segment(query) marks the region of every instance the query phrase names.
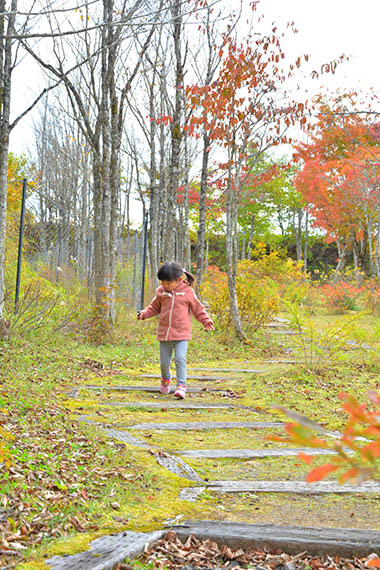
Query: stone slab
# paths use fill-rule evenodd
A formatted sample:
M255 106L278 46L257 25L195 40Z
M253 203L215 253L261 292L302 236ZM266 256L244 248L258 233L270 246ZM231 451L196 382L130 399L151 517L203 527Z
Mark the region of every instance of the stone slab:
M200 381L209 381L230 380L236 380L236 377L229 377L225 376L219 377L214 377L203 375L198 375L188 374L186 379L190 379ZM161 374L142 374L138 376L141 378L161 378ZM171 379L176 378L174 375Z
M163 409L169 408L186 409L219 409L217 408L226 409L230 409L234 407L232 404L216 403L208 403L210 404L202 403L185 403L181 401L163 401L161 402L102 402L95 404L98 406L128 407L154 408Z
M202 521L187 521L172 528L183 542L192 534L201 540L209 539L221 545L225 545L234 549L263 549L274 550L279 549L290 554L294 554L306 551L313 556L325 555L347 557L355 556L364 557L374 552L380 553L380 532L369 530L335 528L311 528L273 525L267 524L261 525L240 523L236 522Z
M167 423L140 423L125 427L129 429L144 430L189 430L222 429L236 429L241 428L258 429L262 429L278 427L282 427L286 424L282 422L169 422Z
M177 450L172 453L187 457L202 458L237 458L242 459L274 457L287 457L296 456L300 453L304 453L310 455L336 455L335 451L324 449L291 448L275 449L209 449L187 450Z
M368 482L357 485L344 484L340 485L334 481L321 481L313 483L307 483L304 481L282 481L275 480L271 481L210 481L207 485L207 490L223 493L246 493L251 492L255 493L266 492L274 493L279 492L310 495L331 493L338 494L353 493L351 494L371 493L380 494L380 483L374 482ZM194 487L185 491L192 492L193 501L202 493L201 488ZM179 497L182 498L181 491Z
M160 393L160 389L159 386L141 386L135 385L129 386L125 385L110 385L106 386L96 385L84 385L81 387L85 389L104 391L119 391L123 392L136 391L141 391L153 393ZM211 393L226 393L226 389L209 388L207 387L203 388L191 387L187 387L187 393L205 393L203 392Z
M150 533L142 533L127 531L120 533L101 537L91 542L89 550L72 555L55 556L45 561L47 565L54 570L112 570L117 564L122 562L127 558L135 558L143 552L146 545L158 540L164 536L165 532L160 530Z

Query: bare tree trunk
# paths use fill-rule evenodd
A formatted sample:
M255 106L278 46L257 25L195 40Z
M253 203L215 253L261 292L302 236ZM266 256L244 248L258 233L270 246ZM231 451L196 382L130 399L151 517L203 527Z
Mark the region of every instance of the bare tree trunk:
M242 261L245 260L246 250L246 238L244 230L242 233L242 240L241 251L241 255L240 257Z
M245 339L245 335L242 326L238 304L236 285L237 262L236 247L237 204L236 189L232 179L231 165L228 177L227 188L226 223L226 253L227 265L228 285L230 301L230 305L233 323L237 337L241 340ZM238 173L236 173L235 178L238 182Z
M342 249L339 240L337 242L338 253L339 259L338 258L338 263L334 271L332 278L333 283L335 283L339 280L341 272L344 268L346 259L347 244L344 245Z
M185 161L184 168L185 172L184 189L184 218L183 222L184 226L184 265L190 272L191 268L191 247L189 229L189 199L188 201L189 193L189 175L190 165L188 143L188 136L186 133L184 143L185 150Z
M305 231L304 250L304 271L306 275L307 269L307 264L308 244L308 229L309 213L307 209L306 208L305 223Z
M250 230L248 242L247 247L247 259L250 260L252 259L252 241L254 232L254 228L255 224L256 214L252 214L251 219L250 226Z
M176 242L175 238L177 227L176 214L176 206L177 190L179 183L180 153L181 152L182 132L181 120L182 118L183 94L184 78L181 48L182 16L182 0L174 0L172 11L174 32L173 30L175 60L176 64L175 83L175 101L173 117L173 121L171 127L171 156L169 170L169 187L167 209L168 207L167 232L168 232L165 255L166 259L174 259L176 254L175 247Z
M375 264L377 277L380 281L380 228L380 209L378 206L377 230L376 242L375 259Z
M297 222L298 220L296 235L296 241L297 261L303 260L302 259L302 222L303 212L302 208L298 208L297 211Z
M373 241L372 220L370 219L370 215L368 212L367 208L364 209L365 217L367 225L367 232L368 248L369 258L371 277L375 274L374 264L373 251Z
M150 234L151 280L152 284L156 282L156 277L159 265L159 260L158 256L159 250L159 199L157 181L156 148L155 138L156 136L156 117L154 93L154 87L156 71L154 68L153 76L149 91L150 127L150 170L149 174L150 180L150 206L149 210L150 222Z
M210 140L207 132L204 132L203 139L203 144L202 165L200 185L199 208L199 217L197 239L195 251L196 259L196 274L198 287L202 284L204 267L204 253L205 243L206 221L206 201L207 189L208 167L208 161L210 149Z
M17 7L17 0L12 0L10 10L8 13L5 0L0 0L0 34L1 38L0 53L0 159L0 320L2 320L4 312L5 280L4 268L5 258L6 223L7 211L8 160L10 124L9 126L10 109L11 81L12 67L12 37L14 33L15 25L15 19ZM6 24L6 13L7 15L7 27Z

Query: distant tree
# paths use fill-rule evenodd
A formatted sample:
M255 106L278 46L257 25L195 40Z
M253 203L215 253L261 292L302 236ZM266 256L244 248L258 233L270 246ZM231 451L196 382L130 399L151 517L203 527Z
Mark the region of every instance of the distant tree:
M221 161L217 185L225 195L226 211L226 254L228 273L228 283L232 316L236 334L242 340L245 335L241 323L236 290L236 274L238 254L238 229L237 220L242 191L246 180L256 160L272 146L287 141L285 133L288 127L297 120L303 121L304 104L287 101L286 105L279 104L279 94L286 77L292 74L292 68L286 72L280 69L280 62L284 56L280 43L280 39L274 27L271 35L248 39L243 43L238 44L230 39L227 40L222 64L215 80L208 86L193 85L187 89L187 96L198 117L198 125L207 131L212 145L217 145L224 152L225 160ZM251 148L257 149L254 157L248 153ZM301 65L301 58L298 58L295 68ZM197 127L196 121L193 119L192 129Z
M380 192L379 188L380 174L380 140L377 133L376 124L370 124L367 116L361 113L356 94L347 92L326 103L319 97L316 102L319 107L318 120L309 134L309 142L297 146L296 156L303 165L295 179L296 188L301 192L315 219L314 224L325 231L327 241L336 243L339 257L335 272L336 279L344 266L348 255L352 253L356 267L368 249L368 263L371 274L376 274L380 277L379 267L380 251Z

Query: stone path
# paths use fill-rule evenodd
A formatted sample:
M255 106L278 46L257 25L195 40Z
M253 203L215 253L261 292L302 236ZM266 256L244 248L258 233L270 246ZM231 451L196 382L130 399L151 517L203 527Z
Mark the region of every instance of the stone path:
M283 422L273 421L252 422L248 421L221 421L212 417L224 411L259 412L254 407L242 406L231 398L230 402L214 400L234 395L225 387L202 388L190 386L191 401L173 400L171 396L161 396L151 401L103 401L93 404L98 408L121 409L136 408L135 415L139 418L139 409L179 412L190 410L209 413L207 421L169 421L138 422L128 425L114 422L100 423L83 416L80 420L98 425L109 438L120 441L150 453L161 467L182 477L185 483L178 497L185 501L197 501L204 491L222 496L239 493L285 493L289 495L325 495L329 494L380 495L380 483L368 482L357 486L346 484L340 485L334 481L322 481L310 484L298 479L288 480L209 480L201 475L181 458L197 459L199 466L203 460L249 460L271 458L283 458L284 462L302 452L312 455L326 455L334 452L324 449L287 448L271 442L266 448L254 449L249 443L244 446L244 436L239 434L234 441L239 441L240 448L226 448L226 442L234 440L227 430L252 430L256 433L270 429L283 428ZM261 548L265 537L276 543L276 533L281 528L291 542L302 544L301 548L312 548L314 543L322 543L317 529L305 529L297 535L297 530L286 527L276 527L269 525L243 525L238 523L227 523L231 525L224 535L224 541L228 535L234 538L239 524L240 545L248 526L265 529L258 533ZM242 367L222 367L218 368L192 367L192 371L205 372L200 375L189 374L189 380L213 382L238 381L240 375L266 373L263 369L250 368L248 362L242 362ZM159 392L158 386L131 384L117 385L99 385L89 384L72 389L71 397L79 398L81 390L91 390L101 395L105 392L118 392L121 399L132 392L154 394ZM93 566L86 566L86 560L97 555L96 547L91 546L91 553L80 554L74 564L57 557L47 561L54 570L113 568L106 558L99 558ZM183 448L168 452L163 444L158 446L146 441L145 436L171 430L181 432L180 439ZM220 446L204 449L196 444L197 449L187 449L186 438L201 433L203 442L208 436L215 438L220 431ZM223 523L214 521L196 521L188 526L201 537L206 536L205 525L208 529L208 538L213 531L216 537ZM298 335L298 331L290 330L286 321L281 319L268 325L269 334ZM322 540L327 549L333 547L337 540L337 534L333 532ZM142 538L136 533L124 533L114 538L124 544L122 536L133 535L132 542L136 541L139 550ZM355 530L352 535L345 535L348 549L355 545L360 532ZM263 364L297 364L297 360L272 359ZM146 379L160 379L160 374L146 373L137 376ZM111 556L112 540L104 546ZM210 394L213 402L198 401L201 395L203 401ZM273 536L266 531L269 527L273 529ZM180 524L178 532L186 532ZM380 543L380 535L376 532L376 540ZM234 373L234 376L225 376L225 373Z
M335 452L326 449L276 448L274 444L263 449L253 449L249 447L234 449L225 448L225 436L223 440L223 447L210 449L185 449L168 452L164 449L159 449L144 440L144 432L152 432L164 430L173 430L182 432L205 430L215 432L219 430L242 429L264 430L283 426L283 422L238 422L208 421L206 422L153 422L119 426L124 429L111 429L103 427L108 436L142 449L156 450L154 454L157 462L165 468L182 476L186 479L204 483L200 486L182 490L180 497L186 500L196 500L205 489L219 493L233 493L246 492L259 493L276 492L302 494L341 493L380 493L380 485L366 484L357 486L343 485L326 481L311 485L301 481L284 481L280 480L268 481L203 481L193 468L186 464L180 457L203 459L229 459L288 458L295 457L301 452L311 455L328 455ZM256 409L225 402L204 402L194 401L201 393L204 397L209 393L216 396L228 393L227 389L209 388L205 390L190 386L188 391L192 396L193 401L169 400L169 396L159 397L159 401L102 401L96 404L97 407L108 407L168 410L209 410L210 415L214 411L246 409L251 412ZM159 391L158 386L130 385L89 385L81 387L102 393L104 391L117 391L121 393L140 392L155 393ZM255 368L222 368L193 367L193 370L218 373L233 372L240 374L251 374L266 372ZM189 374L189 379L214 381L229 380L237 380L238 376L230 377L223 376L193 375ZM141 374L140 378L160 378L160 374ZM284 329L281 333L289 334L295 331ZM142 437L130 433L131 431L140 432ZM279 361L279 363L295 363L298 361ZM181 441L186 441L182 435ZM83 421L95 422L87 419ZM268 361L274 363L278 361Z

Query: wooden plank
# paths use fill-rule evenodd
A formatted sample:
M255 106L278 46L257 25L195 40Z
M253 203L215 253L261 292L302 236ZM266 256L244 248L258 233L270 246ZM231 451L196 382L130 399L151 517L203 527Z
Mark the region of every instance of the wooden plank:
M150 450L154 446L147 444L144 440L135 437L128 432L120 430L116 430L111 428L102 428L105 433L110 437L119 441L141 448Z
M238 368L230 369L232 368L227 369L217 368L193 368L192 366L192 370L201 371L214 372L218 372L222 373L227 372L248 373L264 373L265 371L266 370L252 369L242 369Z
M140 448L146 449L152 452L158 464L170 471L188 480L198 482L203 482L201 478L192 467L185 463L181 458L173 456L166 452L161 451L155 446L147 444L144 440L135 437L125 431L105 428L103 431L110 437L118 441L121 441Z
M167 423L140 423L124 427L128 429L134 429L143 431L160 430L201 430L224 429L236 429L240 428L259 429L263 429L279 427L282 427L286 424L282 422L169 422Z
M234 522L204 521L190 520L171 528L183 542L192 534L200 540L208 539L221 545L225 545L233 549L266 549L270 551L279 549L287 553L292 554L306 551L313 556L325 555L347 557L355 556L360 557L365 557L374 552L380 552L380 531L336 528L310 528L289 526L281 526L266 524L259 525Z
M277 334L278 335L298 335L302 334L298 331L290 330L276 330L268 329L266 332L273 335Z
M160 393L160 386L138 386L134 385L130 386L124 385L83 385L81 388L93 390L106 391L127 391L142 391L154 393ZM226 393L225 389L212 388L204 387L206 388L191 387L187 387L187 393L200 393L204 392L211 393Z
M380 483L374 482L368 482L357 485L344 484L340 485L334 481L321 481L313 483L307 483L304 481L280 481L276 480L270 481L212 481L207 484L207 490L223 493L238 493L251 492L255 493L266 492L276 493L280 492L285 493L310 495L315 494L343 494L348 493L352 494L371 493L380 494ZM195 496L197 492L195 486L192 490Z
M193 468L188 465L181 459L177 457L174 457L169 454L165 452L158 451L154 453L155 460L163 467L173 473L179 476L192 481L198 482L203 482L203 481Z
M142 553L146 544L150 544L155 541L163 537L166 531L160 531L149 533L141 533L129 531L125 531L121 533L108 535L99 538L91 542L88 550L72 555L54 556L44 562L53 570L112 570L119 563L123 562L127 558L135 558Z
M205 381L226 380L235 380L238 378L234 377L229 377L225 376L219 377L212 377L204 375L196 375L191 374L187 375L187 379L190 379L200 381ZM145 378L161 378L161 375L157 374L142 374L138 377ZM172 379L176 379L176 376L173 376Z
M303 361L297 360L268 360L263 363L265 364L303 364Z
M230 409L234 407L232 404L216 403L189 403L178 400L179 401L164 401L158 402L101 402L96 404L96 406L128 407L156 408L161 409L171 408L186 409L214 409L221 408Z
M337 453L331 450L313 448L315 449L299 448L291 448L273 449L267 448L269 449L209 449L187 450L177 450L172 452L175 454L187 457L204 458L238 458L242 459L274 457L283 457L296 456L300 453L304 453L310 455L334 455Z

